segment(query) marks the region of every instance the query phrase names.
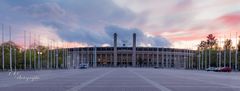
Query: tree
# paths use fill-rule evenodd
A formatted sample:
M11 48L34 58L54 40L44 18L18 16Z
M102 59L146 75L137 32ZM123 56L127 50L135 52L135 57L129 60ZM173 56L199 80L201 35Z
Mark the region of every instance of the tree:
M11 46L13 50L12 55L13 61L12 59L13 66L12 64L13 69L15 65L14 59L16 58L13 57L16 57L17 61L16 59L17 62L16 61L17 68L21 68L22 66L23 61L22 58L22 48L18 45L11 41L7 41L9 42L5 42L1 44L0 48L1 47L2 48L1 46L5 46L4 49L5 54L4 52L5 56L4 54L5 61L4 65L5 63L5 68L8 68L6 69L10 68L9 55L10 57L10 49L9 51L10 47ZM16 50L16 56L14 52L14 51ZM1 65L2 67L2 64Z
M207 42L208 46L212 49L213 46L217 44L217 40L213 34L209 34L207 37Z
M239 52L240 50L240 35L239 37L238 43L237 46Z
M207 48L207 42L205 41L201 41L199 45L198 46L199 50L202 50Z
M224 42L224 49L229 50L232 46L232 40L230 39L226 39Z

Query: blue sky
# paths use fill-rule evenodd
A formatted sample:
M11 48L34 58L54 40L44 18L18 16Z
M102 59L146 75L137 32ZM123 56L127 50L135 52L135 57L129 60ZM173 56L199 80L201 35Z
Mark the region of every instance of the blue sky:
M34 37L41 35L41 41L43 44L50 40L58 41L58 42L62 41L72 46L108 46L112 45L113 38L112 34L116 31L119 35L119 45L121 45L123 41L128 41L128 45L131 46L132 33L137 32L138 46L149 46L172 47L185 48L187 43L190 46L195 45L208 34L212 33L219 37L219 36L223 36L222 34L227 31L235 32L239 30L240 18L240 1L236 0L158 0L87 0L0 0L1 23L5 25L5 31L10 24L14 32L13 36L13 40L21 44L23 40L23 31L27 31L27 36L31 32ZM8 37L7 32L4 37Z

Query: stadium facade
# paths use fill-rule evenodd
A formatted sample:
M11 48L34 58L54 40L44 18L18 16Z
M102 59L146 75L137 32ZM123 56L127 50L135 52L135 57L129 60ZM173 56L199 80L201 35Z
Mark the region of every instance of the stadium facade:
M118 38L117 40L118 35L114 32L114 42L114 46L112 47L90 47L70 48L69 51L68 55L69 53L68 59L70 60L69 62L65 64L69 67L78 67L80 63L81 64L88 64L90 68L91 67L152 67L173 68L180 68L178 69L185 68L193 68L196 57L195 52L194 50L180 49L171 48L155 47L137 47L136 44L136 40L137 36L135 32L133 35L133 42L131 47L127 47L123 46L119 47L117 43Z

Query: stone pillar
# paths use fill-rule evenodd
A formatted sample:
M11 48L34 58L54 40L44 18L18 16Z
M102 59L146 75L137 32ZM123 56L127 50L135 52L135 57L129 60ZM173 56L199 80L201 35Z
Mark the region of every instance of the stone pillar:
M114 66L117 67L117 35L118 34L114 33Z
M147 67L149 67L150 55L148 52L146 56L147 56Z
M159 67L159 49L157 47L157 51L156 58L157 56L156 63L156 67Z
M167 49L166 54L166 68L170 67L169 66L169 54Z
M133 36L133 48L132 53L133 51L132 56L132 66L135 67L136 65L136 33L134 33Z
M97 49L95 45L93 53L93 67L97 67L97 51L96 53Z
M164 65L164 48L162 48L162 63L161 64L163 69Z

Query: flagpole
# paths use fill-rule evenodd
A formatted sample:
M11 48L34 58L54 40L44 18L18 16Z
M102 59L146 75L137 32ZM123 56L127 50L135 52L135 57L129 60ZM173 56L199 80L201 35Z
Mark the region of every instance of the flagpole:
M52 61L53 57L52 59L52 40L50 40L51 44L50 42L50 68L52 69L53 68L52 65L53 64Z
M208 60L209 64L208 62L208 67L211 67L211 48L208 44L209 50L208 50L209 52L208 56L209 54L209 62ZM211 40L210 39L210 41L211 41Z
M232 68L232 60L231 55L232 57L231 52L232 52L231 49L232 46L230 44L229 55L229 67ZM231 32L230 35L230 42L232 40L231 37Z
M200 59L201 57L200 53L201 55L200 50L200 46L198 49L198 70L202 69L201 68L200 62L201 64L200 60L202 59Z
M207 49L204 49L205 61L205 70L207 67L207 55L208 57L207 53Z
M16 73L16 69L17 61L16 63L17 59L17 52L16 54L17 48L14 48L14 61L15 67L14 65L15 71Z
M39 44L40 39L39 41L40 37L39 39L40 36L38 34L38 42L37 47L38 53L37 51L38 57L38 69L40 69L40 51L39 47L41 46L39 46L40 42Z
M54 70L56 67L56 54L55 45L55 41L53 39L53 64Z
M201 68L203 71L204 67L204 51L205 50L201 49Z
M31 70L32 68L32 60L31 56L32 58L31 51L32 51L31 46L31 33L30 31L29 38L29 50L30 60L29 64L30 63L29 67L30 67Z
M9 40L10 44L10 71L12 71L12 48L11 44L12 46L11 41L11 26L9 26L9 36L10 34L9 38L10 42Z
M36 64L36 54L37 56L36 50L37 52L36 45L36 37L34 36L34 69L35 71L37 67ZM37 34L33 34L35 35Z
M222 55L222 49L221 48L222 44L221 35L220 37L220 41L219 39L220 43L219 41L220 46L219 51L219 67L222 67L221 60L222 62L221 58L222 59L221 53Z
M26 46L26 31L24 31L24 70L26 70L26 49L27 51Z
M56 52L56 69L60 68L58 66L59 59L58 61L58 41L56 47L57 47Z
M226 46L225 45L226 37L224 35L224 67L226 67Z
M5 63L5 60L4 55L5 57L4 52L4 24L2 24L2 70L6 69L5 68L5 64L4 66Z
M49 50L50 52L49 47L49 40L47 40L47 69L49 69L49 64L50 58L49 60L50 55L49 57Z
M235 50L236 48L235 53L235 70L239 69L238 68L238 33L236 31L236 46Z
M65 67L65 63L64 52L64 44L63 39L61 43L62 43L61 46L62 44L61 50L62 48L62 67L64 68Z

